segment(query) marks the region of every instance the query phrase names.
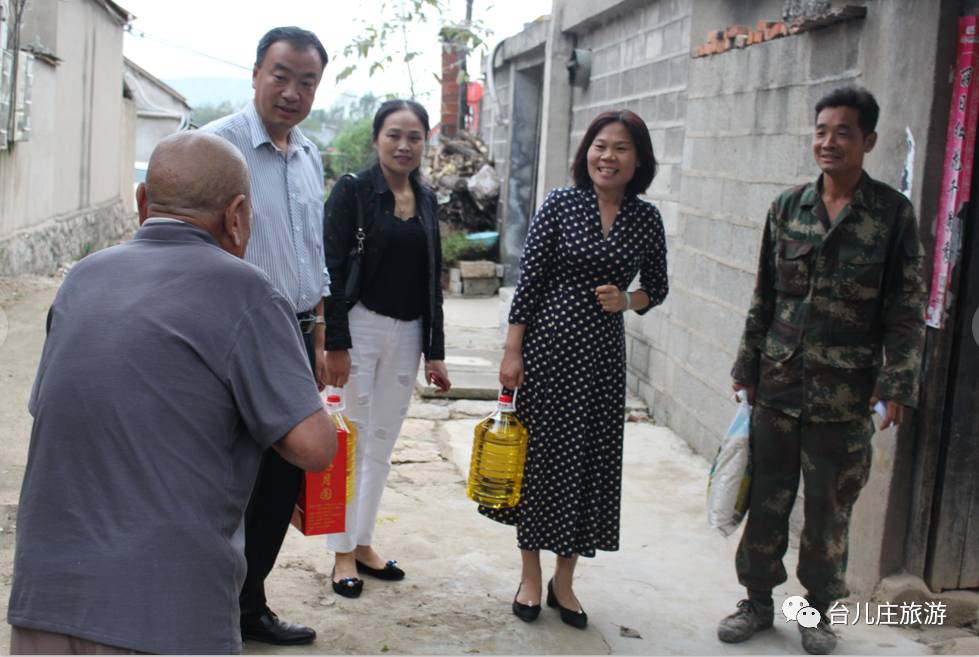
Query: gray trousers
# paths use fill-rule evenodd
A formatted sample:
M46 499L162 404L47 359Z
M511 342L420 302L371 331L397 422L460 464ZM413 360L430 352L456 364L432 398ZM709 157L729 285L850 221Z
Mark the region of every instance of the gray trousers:
M126 655L149 654L133 650L111 646L64 634L26 628L15 626L11 626L10 655Z

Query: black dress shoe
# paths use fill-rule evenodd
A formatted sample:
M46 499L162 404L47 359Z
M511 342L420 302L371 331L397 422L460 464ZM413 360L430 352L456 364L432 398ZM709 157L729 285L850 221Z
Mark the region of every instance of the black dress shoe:
M332 580L332 578L335 573L335 569L331 572L332 587L335 593L344 597L352 598L356 598L361 595L363 588L363 581L355 577L346 577L338 581Z
M517 598L519 594L522 584L521 582L512 604L512 611L517 617L526 622L531 622L536 620L540 614L541 608L541 604L532 605L528 605L518 602Z
M553 583L551 579L548 584L548 590L546 604L550 607L559 609L562 622L578 629L584 629L587 625L587 615L583 610L579 611L574 611L564 607L558 602L553 590Z
M392 560L387 561L383 569L379 569L369 566L356 559L356 565L358 572L362 572L378 579L392 581L398 581L404 579L406 573L396 565L398 561Z
M279 619L275 613L266 608L264 612L258 616L249 618L242 617L241 624L242 640L249 640L278 645L297 645L308 644L314 641L317 633L311 628L298 624L289 623Z

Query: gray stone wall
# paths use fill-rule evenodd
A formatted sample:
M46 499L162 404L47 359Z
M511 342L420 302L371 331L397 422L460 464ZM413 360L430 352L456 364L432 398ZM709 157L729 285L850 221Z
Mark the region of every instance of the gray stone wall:
M35 58L31 114L32 128L29 140L16 142L10 151L0 153L0 274L49 273L57 269L56 255L63 262L76 259L84 253L86 244L96 248L108 238L118 236L117 224L134 220L131 214L120 218L124 198L132 197L132 123L126 119L123 95L122 22L107 5L83 0L66 0L55 3L28 3L28 8L38 5L22 32L22 43L44 46L60 58L56 66ZM90 221L105 218L106 226L91 226Z
M136 229L138 223L136 217L126 209L121 197L107 203L55 218L38 226L20 231L0 241L0 277L27 273L47 275L55 274L61 264L78 259L98 250L114 244L127 233Z

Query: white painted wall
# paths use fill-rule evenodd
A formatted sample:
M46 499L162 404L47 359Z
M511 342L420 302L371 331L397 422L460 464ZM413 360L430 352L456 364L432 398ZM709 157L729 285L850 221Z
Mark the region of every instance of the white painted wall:
M91 0L59 0L55 4L43 3L46 21L26 21L20 42L27 44L52 33L50 19L56 22L56 36L53 44L42 43L62 59L56 66L35 59L32 116L33 129L29 140L15 143L10 152L0 152L0 240L53 219L121 199L122 155L126 126L122 113L122 28L102 5ZM42 25L44 29L31 29L33 24Z

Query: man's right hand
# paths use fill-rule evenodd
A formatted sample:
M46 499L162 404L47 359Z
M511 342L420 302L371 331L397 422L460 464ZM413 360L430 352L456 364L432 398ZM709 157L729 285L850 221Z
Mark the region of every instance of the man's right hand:
M756 386L752 385L745 385L737 382L733 382L732 387L733 391L736 393L742 390L746 390L748 402L752 407L755 403L756 391Z
M343 387L348 382L351 366L351 360L348 350L326 351L326 385L336 387Z

